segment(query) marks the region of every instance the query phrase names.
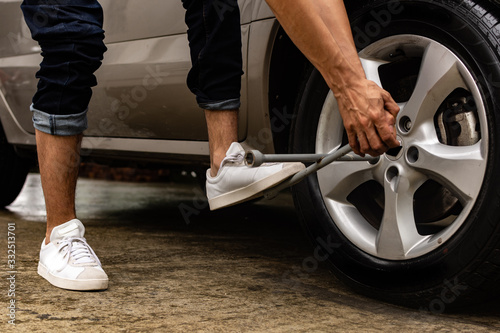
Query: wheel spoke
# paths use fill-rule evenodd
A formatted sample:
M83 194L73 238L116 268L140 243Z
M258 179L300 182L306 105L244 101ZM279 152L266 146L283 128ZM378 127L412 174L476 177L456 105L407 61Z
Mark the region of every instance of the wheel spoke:
M428 238L420 235L416 228L413 209L413 198L415 192L424 180L424 177L420 174L414 177L414 172L412 179L403 175L396 176L390 181L384 181L385 205L384 212L380 229L376 241L377 253L383 257L390 257L396 259L404 259L412 248Z
M347 203L346 197L355 189L363 183L372 179L373 179L372 170L374 166L366 162L354 162L335 162L325 167L317 173L321 190L324 196L339 202Z
M361 56L360 60L361 62L367 78L368 79L375 82L375 83L381 87L383 87L382 86L378 70L378 67L388 62L370 58L362 58Z
M449 146L438 143L420 145L416 148L418 151L418 159L414 162L410 164L451 191L464 203L468 202L474 198L479 191L482 184L482 170L486 161L481 148L481 140L473 146Z
M433 119L435 113L446 97L454 90L459 87L467 88L457 66L459 61L455 56L442 46L432 41L427 47L424 53L418 78L415 88L410 99L400 113L400 116L408 116L414 125L418 126Z

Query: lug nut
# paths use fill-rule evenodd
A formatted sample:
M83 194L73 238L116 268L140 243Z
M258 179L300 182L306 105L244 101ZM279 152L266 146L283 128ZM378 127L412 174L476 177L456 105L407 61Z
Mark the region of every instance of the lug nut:
M410 131L412 127L412 123L409 117L405 116L401 118L399 123L400 125L400 129L405 133L406 133Z
M405 121L404 125L404 129L407 131L409 131L410 130L412 125L411 120L407 119L409 120Z

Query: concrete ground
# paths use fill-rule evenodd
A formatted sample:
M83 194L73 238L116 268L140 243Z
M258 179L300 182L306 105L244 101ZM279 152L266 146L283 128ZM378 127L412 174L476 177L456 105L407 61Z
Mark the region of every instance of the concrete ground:
M44 235L44 207L38 174L30 174L21 196L5 210L0 211L0 242L2 266L1 331L38 332L212 332L448 332L486 332L500 330L500 306L498 302L456 314L435 314L386 304L354 293L333 276L324 266L301 276L293 275L294 269L300 268L304 259L312 255L312 250L299 227L290 195L284 194L273 200L241 205L209 213L203 194L192 183L132 183L81 179L78 186L77 201L79 217L87 227L86 238L99 256L110 279L109 290L101 292L75 292L55 288L36 274L38 251ZM7 246L15 240L15 265L8 267ZM15 326L8 323L11 299L15 301Z

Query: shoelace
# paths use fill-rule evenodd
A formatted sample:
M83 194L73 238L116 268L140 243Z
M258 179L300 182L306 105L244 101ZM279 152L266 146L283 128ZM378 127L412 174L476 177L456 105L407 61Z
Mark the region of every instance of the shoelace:
M221 164L221 166L222 166L227 163L238 163L238 164L243 162L245 153L244 151L239 151L239 152L228 155L224 158Z
M73 258L75 264L96 263L100 266L101 265L100 261L90 246L86 242L85 238L79 237L69 237L57 242L60 252L66 248L64 255L67 255L67 262L69 262L70 258Z

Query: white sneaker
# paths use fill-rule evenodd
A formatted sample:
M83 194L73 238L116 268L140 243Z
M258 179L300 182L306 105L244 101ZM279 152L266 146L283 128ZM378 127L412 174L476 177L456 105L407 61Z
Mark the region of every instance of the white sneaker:
M233 142L229 148L218 172L215 177L210 177L210 168L207 172L206 188L210 209L213 210L232 205L263 195L263 191L278 184L305 168L304 164L299 162L289 163L265 163L258 167L249 167L244 164L244 159L245 151L239 143Z
M53 285L60 288L74 290L100 290L107 289L108 285L108 277L102 268L99 260L94 252L87 243L84 237L85 228L81 222L76 218L54 228L51 233L50 242L46 245L44 240L41 247L38 269L38 273Z

